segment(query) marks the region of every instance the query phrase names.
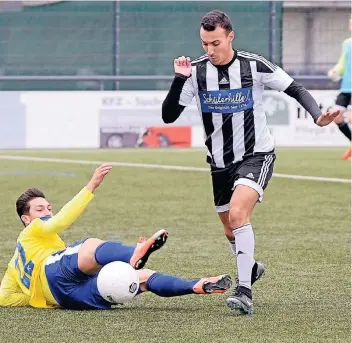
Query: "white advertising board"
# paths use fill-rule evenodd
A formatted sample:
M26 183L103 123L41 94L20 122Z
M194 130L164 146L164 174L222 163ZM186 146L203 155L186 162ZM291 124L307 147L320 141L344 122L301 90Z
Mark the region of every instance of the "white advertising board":
M13 135L9 132L6 140L0 144L0 148L22 148L96 148L104 146L107 139L103 137L118 132L134 134L128 138L133 146L140 146L136 143L141 141L150 127L165 127L161 117L161 107L167 91L108 91L34 92L2 92L1 97L2 107L9 109L4 112L2 120L8 123L8 127L13 127ZM268 125L274 135L277 147L339 147L348 146L349 142L341 133L334 123L324 128L318 127L313 121L309 114L293 99L281 92L273 91L265 91L263 99ZM190 145L196 147L204 147L204 136L202 122L194 100L175 122L166 127L188 127L191 132ZM334 105L338 91L310 91L324 112ZM12 113L10 117L8 111Z

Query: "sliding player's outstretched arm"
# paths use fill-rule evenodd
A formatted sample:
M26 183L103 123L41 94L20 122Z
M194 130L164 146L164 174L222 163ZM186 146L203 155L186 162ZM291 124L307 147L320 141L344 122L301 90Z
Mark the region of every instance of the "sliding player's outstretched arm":
M101 164L95 171L91 179L87 185L69 202L54 216L47 220L39 219L35 225L31 225L27 228L32 231L37 231L36 234L41 235L48 235L62 232L74 223L83 212L92 199L94 190L97 189L113 166L109 164Z

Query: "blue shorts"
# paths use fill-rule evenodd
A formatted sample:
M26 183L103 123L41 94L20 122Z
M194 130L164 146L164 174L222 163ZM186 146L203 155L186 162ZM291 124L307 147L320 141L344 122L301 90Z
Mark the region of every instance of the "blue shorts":
M78 251L85 240L83 241L77 242L69 246L64 250L52 254L47 260L45 268L45 271L49 287L53 296L60 306L67 309L79 310L92 309L111 309L112 304L106 301L100 294L97 288L97 275L88 275L82 272L78 267Z

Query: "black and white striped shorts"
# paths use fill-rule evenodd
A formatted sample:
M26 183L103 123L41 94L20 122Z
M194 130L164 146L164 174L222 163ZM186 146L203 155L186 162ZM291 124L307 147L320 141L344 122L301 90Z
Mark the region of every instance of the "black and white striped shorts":
M221 168L211 167L214 202L217 212L224 212L229 210L229 205L233 191L237 185L245 185L250 187L257 191L259 195L258 202L261 202L263 198L263 193L271 178L273 173L274 163L276 156L274 152L268 153L257 153L227 168Z

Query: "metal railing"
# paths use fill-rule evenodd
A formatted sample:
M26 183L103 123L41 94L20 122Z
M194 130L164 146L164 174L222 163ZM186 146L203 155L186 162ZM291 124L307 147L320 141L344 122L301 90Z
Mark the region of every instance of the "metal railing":
M103 91L105 82L110 81L116 82L123 81L172 81L174 77L173 75L149 75L127 76L114 76L100 75L84 76L80 76L48 75L33 75L31 76L21 75L19 76L0 76L0 82L13 82L32 81L36 82L51 81L92 81L99 82L99 89ZM329 77L322 75L294 75L293 78L298 81L309 80L329 81Z

